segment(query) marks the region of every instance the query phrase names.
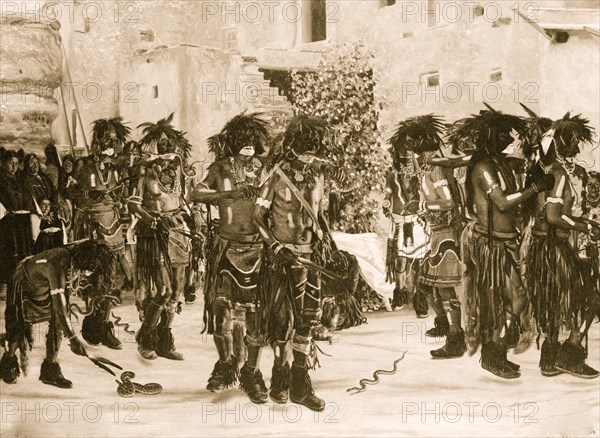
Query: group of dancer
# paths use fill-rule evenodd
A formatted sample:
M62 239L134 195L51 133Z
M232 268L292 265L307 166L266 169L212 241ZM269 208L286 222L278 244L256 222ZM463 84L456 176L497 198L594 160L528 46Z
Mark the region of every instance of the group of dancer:
M554 376L565 373L584 378L595 378L600 374L585 363L587 352L582 343L593 321L600 313L598 245L600 224L597 220L597 172L588 173L573 161L583 145L592 142L594 134L586 119L568 114L556 121L538 116L525 107L529 118L504 114L489 107L480 113L448 125L435 115L415 117L402 122L391 139L394 168L388 175L384 212L393 221L393 230L388 243L388 280L396 280L395 306L412 304L418 317L427 317L429 305L435 312L435 326L425 333L431 337L446 337L445 346L430 352L434 359L460 358L467 352L474 354L481 344L481 367L500 377L510 379L520 377L520 366L507 358L507 350L523 351L531 341L534 332L545 336L539 365L543 376ZM583 199L583 216L574 216L578 179L583 185L582 195L590 194L592 199ZM571 331L566 341L559 343L560 329Z
M327 156L332 133L325 120L302 114L291 119L283 135L274 136L265 117L244 112L231 119L208 143L215 159L202 182L196 182L193 165L188 162L192 148L184 133L172 127L172 117L144 125L140 142L129 140L130 130L119 117L94 122L91 155L74 160L60 196L72 209L71 242L36 252L18 251L16 242L30 239L25 218L32 210L1 200L8 212L1 221L12 237L14 268L7 282L6 333L8 348L0 362L1 379L12 384L27 367L27 350L32 347L31 324L50 323L40 380L67 389L73 384L63 376L57 359L61 338L67 336L74 354L88 355L71 324L72 297L80 296L87 305L81 335L89 344L121 349L110 318L112 306L121 302L120 290L133 290L142 325L136 336L139 354L146 359L183 360L183 354L176 350L172 327L183 300L194 303L196 286L203 271L205 330L212 334L218 356L206 388L217 393L238 384L253 403L297 403L319 412L326 403L316 395L308 371L317 366L315 336L323 321L322 275L338 280L349 275L351 260L336 248L323 207L330 179L339 172ZM435 325L427 335L447 338L444 347L430 352L435 359L458 358L482 345L481 367L503 378L519 377L519 366L507 359L507 350L527 338L534 321L544 335L540 365L544 376L565 372L588 379L599 374L585 363L586 352L581 343L599 310L597 242L600 232L599 222L571 215L576 195L572 180L581 170L572 162L581 144L593 140L587 119L568 114L556 122L532 114L526 119L488 109L448 126L436 115L417 116L401 122L392 138L393 169L388 176L383 209L395 226L388 244L388 280L397 282L396 305L412 301L418 316L427 316L427 301L436 313ZM269 346L275 351L269 389L260 370L261 349ZM588 257L581 258L569 240L573 231L588 235ZM597 175L582 174L597 183L588 191L600 200ZM562 326L571 330L568 340L558 343ZM511 157L516 149L524 151L521 158ZM4 169L13 167L11 152ZM65 222L63 208L54 211ZM122 284L117 284L115 273L122 273Z
M194 187L194 173L188 162L191 147L183 133L172 126L172 116L153 124L143 124L143 137L139 143L128 141L129 129L119 118L98 120L93 125L92 154L77 160L67 198L73 203L73 242L31 256L23 252L8 285L6 329L8 348L0 364L3 381L14 384L20 373L16 351L20 350L21 368L27 369L26 351L31 348L31 324L48 321L47 353L40 378L45 383L67 388L73 386L63 375L56 359L63 330L75 354L87 354L70 321L72 295L83 297L88 310L82 324L82 336L91 345L101 344L114 349L122 348L110 322L111 306L120 303L120 290L136 289L136 304L143 322L136 336L139 354L149 361L159 356L175 361L184 358L176 349L171 328L183 296L192 303L201 260L205 262L205 328L213 334L219 357L207 387L216 393L238 382L253 402L262 403L269 398L281 404L289 400L322 411L326 403L314 395L308 371L314 364L313 328L319 324L321 297L320 269L331 250L331 240L322 210L329 129L323 120L303 115L294 118L276 146L268 122L259 115L242 113L227 123L221 132L210 139L210 148L216 158L203 182ZM270 344L277 352L269 395L259 368L260 349ZM135 244L133 267L126 256L124 243ZM122 226L124 205L130 218L126 233ZM242 326L243 335L234 340L233 325ZM211 205L218 209L218 221L211 219ZM116 285L116 272L124 274L123 284ZM30 237L21 236L15 228L13 235L21 239ZM7 218L18 212L8 209ZM246 360L240 370L237 362ZM262 156L269 147L270 156ZM290 367L289 353L294 357Z

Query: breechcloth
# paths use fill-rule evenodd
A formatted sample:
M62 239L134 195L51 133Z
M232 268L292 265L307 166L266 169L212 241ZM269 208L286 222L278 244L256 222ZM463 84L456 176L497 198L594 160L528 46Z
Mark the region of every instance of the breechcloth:
M598 294L591 282L591 277L589 273L585 274L585 266L579 258L577 252L568 241L568 236L553 232L549 234L533 231L532 240L525 258L525 276L533 308L533 313L539 329L547 334L556 333L562 328L570 329L573 318L578 325L584 318L591 305L598 305Z
M124 250L124 239L122 226L119 219L119 214L117 206L113 203L108 203L104 204L99 204L83 209L77 207L73 220L73 226L74 236L76 240L87 238L100 242L105 243L110 250L116 253Z
M189 265L190 259L190 247L189 238L172 230L180 230L184 232L188 231L180 209L170 213L169 218L173 225L170 230L152 228L151 224L142 220L138 222L136 231L137 237L136 261L138 274L138 280L147 286L161 284L168 287L172 287L174 279L172 269L185 267ZM168 211L162 215L169 215Z
M267 258L267 264L261 276L261 301L266 303L261 313L261 328L268 336L270 341L286 342L290 337L292 330L303 337L310 337L311 328L319 322L321 310L321 282L320 275L300 264L295 264L290 267L285 267L279 263L276 255L269 251ZM297 245L285 244L284 246L289 249L297 256L312 260L317 257L312 245Z
M462 254L466 269L465 302L467 320L466 325L467 337L471 347L475 347L484 338L492 336L493 332L506 324L506 319L503 315L506 304L511 304L514 296L521 296L525 293L519 273L519 248L517 243L518 233L494 232L490 241L487 230L476 223L472 222L464 230L462 236Z
M462 285L461 263L458 255L459 251L454 236L454 231L452 227L444 226L432 228L431 245L431 249L427 254L421 264L419 279L419 283L424 285L441 288L454 288Z
M52 318L52 303L50 289L40 292L32 283L27 274L24 264L20 263L17 267L13 276L12 286L8 291L6 311L5 309L7 341L12 342L21 342L27 337L32 324L50 321Z
M219 307L228 309L236 314L256 313L258 304L258 282L262 264L263 243L257 235L235 235L222 233L216 236L207 260L207 275L205 283L205 317L207 321L209 334L214 333L214 319ZM255 324L248 324L247 341L251 344L264 344L253 331Z

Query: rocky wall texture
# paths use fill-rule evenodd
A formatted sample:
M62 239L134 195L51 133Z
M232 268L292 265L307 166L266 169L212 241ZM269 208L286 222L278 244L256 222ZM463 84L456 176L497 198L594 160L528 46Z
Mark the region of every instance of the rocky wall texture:
M27 151L43 154L43 149L51 139L51 126L58 113L58 106L55 92L62 80L62 54L58 31L59 26L57 22L49 22L36 19L35 13L24 17L17 13L0 17L0 143L4 148L17 149L22 148Z

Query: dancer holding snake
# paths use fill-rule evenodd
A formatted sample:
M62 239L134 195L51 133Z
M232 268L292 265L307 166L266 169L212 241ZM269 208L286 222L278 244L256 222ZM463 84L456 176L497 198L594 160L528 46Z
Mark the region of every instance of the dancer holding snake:
M72 383L63 376L60 366L57 360L63 332L69 340L71 351L78 355L87 356L85 349L75 333L70 319L69 302L70 296L74 294L91 294L89 301L102 301L103 294L110 292L111 278L113 274L116 261L108 246L88 241L45 251L26 259L18 265L13 277L13 286L9 292L5 314L6 318L6 331L9 348L0 361L0 374L5 383L15 383L20 373L16 350L20 349L21 367L26 375L28 368L27 353L32 343L32 325L49 321L49 329L46 339L46 357L41 367L40 380L47 384L63 388L72 388Z
M213 335L219 358L209 379L207 389L213 392L219 392L235 383L239 374L241 386L253 403L265 403L268 397L259 364L261 348L267 343L257 334L257 290L263 245L252 216L264 163L255 154L262 154L270 139L268 124L259 114L247 114L242 113L229 121L220 133L209 139L210 149L215 155L217 161L209 167L208 174L203 183L191 196L191 201L216 205L219 210L218 233L209 245L207 259L208 264L205 285L205 320L209 334ZM248 351L248 357L242 369L238 373L238 361L243 360L239 355L245 348L233 344L242 340L233 337L233 331L242 326L244 321L246 325L245 343Z
M139 126L144 128L144 136L139 143L143 147L152 147L158 156L142 169L138 184L129 200L130 211L140 217L136 230L137 238L137 252L136 259L139 288L145 288L146 298L143 303L144 321L136 337L139 353L146 359L155 359L159 356L174 360L183 360L183 355L176 350L171 329L176 313L180 311L180 299L183 294L190 257L189 229L194 229L193 221L184 199L185 167L191 148L183 133L171 125L173 114L165 119L159 120L156 124L146 123Z
M316 267L325 265L327 249L331 251L328 231L323 221L322 210L324 183L325 154L329 137L329 129L325 121L316 117L300 115L291 120L283 138L283 149L280 157L274 157L274 167L257 200L254 215L260 234L269 247L261 277L260 287L262 292L260 299L262 307L261 330L273 343L275 351L275 363L270 393L272 400L279 403L287 402L288 394L292 402L301 404L315 411L322 411L326 403L315 395L308 372L309 367L316 365L316 352L313 337L314 327L318 326L321 312L321 277ZM286 378L288 365L285 355L292 337L293 360L289 382Z

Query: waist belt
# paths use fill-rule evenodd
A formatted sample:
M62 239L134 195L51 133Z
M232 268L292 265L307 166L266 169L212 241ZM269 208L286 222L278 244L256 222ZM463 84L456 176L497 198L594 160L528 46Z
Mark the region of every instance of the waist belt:
M508 232L492 231L492 237L501 240L512 240L516 239L519 235L515 230L515 232ZM483 236L488 236L488 229L478 224L475 224L474 231Z
M540 237L546 237L548 236L548 232L544 231L534 230L532 230L532 235ZM568 239L570 233L568 232L560 232L556 231L556 237L559 238Z
M398 224L413 223L418 221L418 215L400 215L392 213L392 217L394 221L395 224Z
M289 249L294 253L297 254L312 254L313 252L313 245L311 244L294 244L284 243L283 246Z
M231 233L223 232L219 232L218 237L230 241L244 243L256 243L260 242L259 235L257 234L246 235Z

